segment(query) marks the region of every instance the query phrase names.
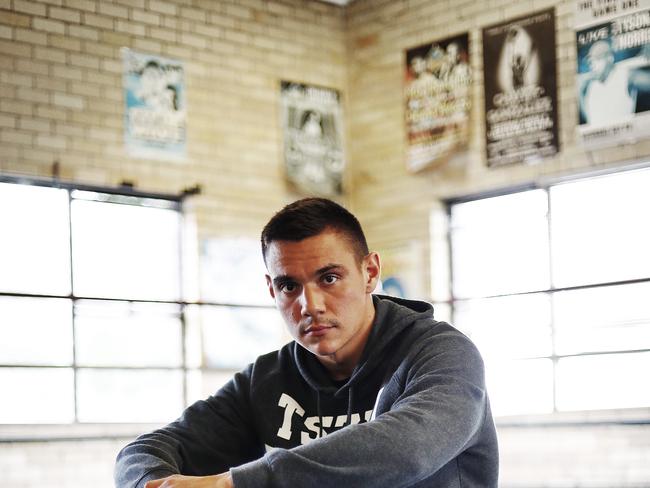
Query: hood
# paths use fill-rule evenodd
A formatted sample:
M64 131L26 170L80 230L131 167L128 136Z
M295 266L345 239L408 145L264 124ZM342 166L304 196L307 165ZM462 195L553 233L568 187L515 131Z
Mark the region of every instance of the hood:
M389 348L396 352L399 348L399 338L404 337L403 332L415 324L419 319L433 317L433 307L425 302L397 298L380 295L372 295L375 312L375 316L370 334L358 365L354 369L351 376L344 385L336 384L329 376L324 368L313 354L294 341L294 355L299 372L315 393L319 422L320 436L323 436L323 422L321 408L321 395L332 395L336 397L342 397L347 391L347 418L346 425L350 425L354 399L355 385L373 372L380 361L397 361L401 360L400 354L387 355L383 353ZM387 372L393 371L389 364Z
M372 295L375 308L375 316L370 334L358 365L354 369L350 378L344 385L338 385L331 380L325 369L312 354L297 343L294 343L294 355L298 369L307 383L317 392L337 396L344 394L345 390L351 387L373 371L378 362L385 361L387 357L384 353L405 329L409 328L417 321L424 318L431 318L433 314L433 308L431 304L425 302L381 295Z

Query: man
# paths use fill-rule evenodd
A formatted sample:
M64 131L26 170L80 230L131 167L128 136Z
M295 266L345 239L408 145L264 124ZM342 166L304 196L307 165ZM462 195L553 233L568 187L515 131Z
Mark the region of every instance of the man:
M601 40L594 43L589 49L587 56L587 61L590 68L589 72L579 76L578 81L580 120L581 125L585 123L595 126L603 126L628 119L632 114L647 109L639 106L638 101L640 96L644 101L650 91L650 77L647 70L650 65L650 58L647 47L641 50L639 55L616 62L614 52L609 42L605 40Z
M608 41L597 41L590 48L587 56L590 72L579 80L581 85L579 89L580 107L582 119L592 125L605 125L634 113L636 98L635 92L630 90L628 79L628 70L616 65L613 51Z
M434 321L430 304L372 295L380 276L380 257L368 249L359 221L344 208L327 199L307 198L286 206L269 221L262 233L262 249L267 269L266 282L294 340L277 352L261 356L214 395L189 407L176 422L134 441L118 454L115 484L120 488L196 487L235 488L288 487L292 488L475 487L496 487L498 466L497 440L484 383L482 362L476 349L466 337L446 323Z

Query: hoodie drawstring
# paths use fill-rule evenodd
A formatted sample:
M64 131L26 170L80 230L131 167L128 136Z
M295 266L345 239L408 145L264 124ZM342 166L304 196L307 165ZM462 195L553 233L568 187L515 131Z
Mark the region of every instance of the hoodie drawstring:
M317 412L319 420L319 438L323 438L323 420L321 408L321 394L319 389L316 390L317 398L316 397L317 402L316 406L317 408Z
M350 425L351 423L352 408L353 402L353 389L351 385L348 390L348 401L347 416L346 425Z

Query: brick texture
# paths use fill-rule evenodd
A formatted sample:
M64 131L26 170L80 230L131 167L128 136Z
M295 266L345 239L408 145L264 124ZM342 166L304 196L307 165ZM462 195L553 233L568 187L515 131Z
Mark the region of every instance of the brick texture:
M61 163L61 177L87 183L115 185L124 180L133 181L138 189L174 193L198 183L204 192L190 201L200 237L241 236L254 238L274 210L297 197L284 183L278 93L280 80L291 80L337 88L343 93L346 117L349 195L341 199L353 208L366 228L371 246L380 251L415 241L428 249L430 210L441 198L504 187L559 173L646 157L650 151L648 142L587 156L575 139L573 1L505 0L452 2L448 0L357 0L345 9L318 1L294 0L197 1L173 0L120 1L88 0L32 1L0 1L0 72L2 84L0 103L0 172L48 177L53 160ZM552 6L557 8L561 154L536 166L518 166L489 170L484 162L480 28L511 16ZM402 84L404 49L469 30L471 46L470 61L474 73L472 127L469 151L462 159L437 170L411 176L405 170ZM647 426L604 429L506 429L501 432L504 455L503 487L540 487L650 486L650 446ZM187 96L187 158L183 163L131 158L123 147L123 96L120 50L123 46L180 60L185 65ZM110 440L84 443L0 443L0 470L7 475L6 486L29 488L39 486L112 487L111 470L118 445ZM422 283L429 283L427 258L422 263Z

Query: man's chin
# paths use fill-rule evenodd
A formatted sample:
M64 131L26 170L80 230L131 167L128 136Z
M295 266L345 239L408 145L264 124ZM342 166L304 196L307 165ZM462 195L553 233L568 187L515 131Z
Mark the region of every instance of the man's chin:
M327 357L333 355L337 350L332 343L327 342L323 341L323 342L316 344L311 344L306 348L313 354L320 357Z

